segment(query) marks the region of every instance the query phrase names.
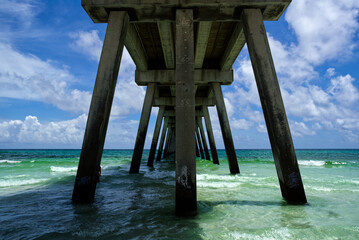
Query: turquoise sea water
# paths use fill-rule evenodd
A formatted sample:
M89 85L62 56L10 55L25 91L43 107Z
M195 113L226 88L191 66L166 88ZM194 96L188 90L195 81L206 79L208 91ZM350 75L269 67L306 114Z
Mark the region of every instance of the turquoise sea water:
M97 186L95 202L89 205L74 205L70 202L80 151L78 150L0 150L0 239L359 239L359 150L297 150L297 155L309 205L300 206L288 205L282 200L271 152L267 150L236 150L241 173L237 175L230 175L224 150L219 151L220 165L214 165L209 161L197 159L197 176L198 216L190 218L182 218L174 216L174 160L170 158L156 163L154 168L148 168L145 163L149 152L144 152L140 173L131 175L128 173L132 150L105 150L103 156L101 181Z

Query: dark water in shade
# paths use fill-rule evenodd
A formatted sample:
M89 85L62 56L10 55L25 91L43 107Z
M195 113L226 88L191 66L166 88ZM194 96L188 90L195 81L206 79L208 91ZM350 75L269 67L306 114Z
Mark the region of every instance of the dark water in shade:
M220 166L213 165L210 161L197 159L197 182L198 216L190 218L182 218L174 216L174 159L167 159L155 164L155 168L148 168L145 163L149 151L144 152L140 173L132 175L128 174L132 150L105 150L102 162L102 176L97 188L95 202L90 205L72 205L71 200L72 191L80 150L0 150L0 239L186 239L359 239L359 150L298 150L297 154L309 205L301 206L289 206L282 200L271 152L267 150L237 150L237 154L241 175L230 175L224 150L219 152Z

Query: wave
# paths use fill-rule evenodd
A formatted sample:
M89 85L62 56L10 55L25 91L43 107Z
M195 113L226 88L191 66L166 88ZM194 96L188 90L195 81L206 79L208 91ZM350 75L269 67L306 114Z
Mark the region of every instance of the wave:
M5 160L0 160L0 163L7 163L12 164L21 163L21 161L10 160L4 159Z
M77 167L63 167L51 166L50 168L52 172L73 172L77 171Z
M327 163L324 161L308 160L300 160L298 161L299 165L310 166L323 166Z
M198 181L197 183L197 187L199 188L203 187L201 188L236 188L241 187L239 186L243 184L239 182L212 182Z
M11 187L20 186L29 185L38 184L46 181L49 179L30 179L16 180L12 179L10 180L0 181L0 187Z

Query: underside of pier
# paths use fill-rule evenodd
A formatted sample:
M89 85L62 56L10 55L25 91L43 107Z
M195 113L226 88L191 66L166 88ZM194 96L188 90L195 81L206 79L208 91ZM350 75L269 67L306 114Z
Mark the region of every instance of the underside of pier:
M175 153L176 169L176 214L181 215L195 215L197 210L196 175L196 156L211 160L215 164L219 164L208 107L216 107L231 174L239 174L239 168L224 100L222 89L233 82L232 66L246 42L250 56L271 144L282 195L289 203L300 204L307 203L287 119L263 21L278 20L290 3L290 0L229 0L223 1L209 0L82 0L82 5L94 23L108 23L85 134L73 195L73 202L91 202L94 198L100 164L123 48L126 47L136 65L135 80L139 86L147 86L130 169L130 173L138 173L140 167L151 111L154 106L159 108L147 165L153 167L154 161Z

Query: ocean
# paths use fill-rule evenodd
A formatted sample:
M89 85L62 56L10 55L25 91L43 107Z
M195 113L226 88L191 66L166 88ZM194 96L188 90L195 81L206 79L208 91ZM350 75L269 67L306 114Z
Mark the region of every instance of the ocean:
M173 158L164 159L152 168L146 166L148 151L144 151L143 158L139 174L128 174L132 154L132 150L107 150L103 151L101 180L98 184L94 203L86 205L74 205L71 201L73 186L80 154L80 150L0 150L0 239L169 239L332 239L359 239L359 150L296 150L297 156L308 201L308 205L289 205L282 199L271 151L267 150L236 150L241 174L230 176L225 151L219 150L220 165L215 165L208 161L197 158L197 185L198 215L190 218L177 217L174 213L175 165Z

